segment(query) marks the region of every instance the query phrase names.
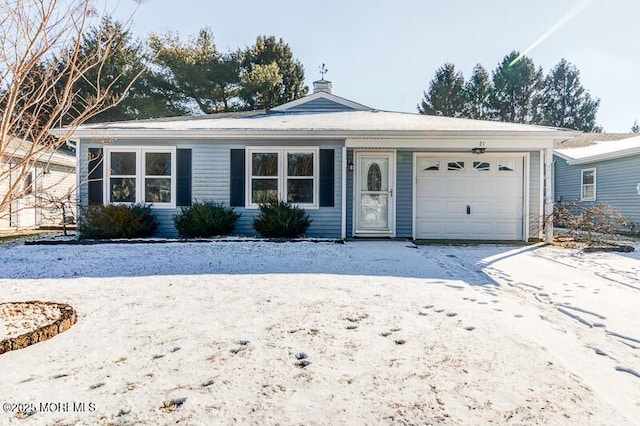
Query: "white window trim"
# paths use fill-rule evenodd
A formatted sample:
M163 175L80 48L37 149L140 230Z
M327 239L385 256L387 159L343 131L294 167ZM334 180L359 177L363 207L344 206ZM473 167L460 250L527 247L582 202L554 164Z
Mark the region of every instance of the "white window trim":
M252 170L252 153L278 153L278 175L272 178L278 179L278 201L287 201L287 190L286 185L287 177L287 166L286 162L288 153L312 153L314 157L313 168L313 203L294 203L293 205L308 209L319 209L319 147L301 147L297 146L285 147L263 146L265 147L246 147L245 152L245 208L250 209L258 209L260 204L252 203L251 196Z
M110 202L110 187L111 153L116 152L136 152L136 199L135 203L150 204L153 208L164 209L176 208L177 192L177 176L176 169L177 163L175 146L169 147L154 146L150 147L128 146L115 146L104 148L103 197L103 204L129 205L134 203L120 202ZM145 172L145 153L171 153L171 203L147 202L144 200Z
M596 187L597 182L596 177L597 175L596 168L589 168L585 169L581 169L581 176L580 197L580 201L596 201L597 196ZM584 184L584 176L585 172L593 172L593 184ZM585 185L593 185L593 197L584 197L584 191Z

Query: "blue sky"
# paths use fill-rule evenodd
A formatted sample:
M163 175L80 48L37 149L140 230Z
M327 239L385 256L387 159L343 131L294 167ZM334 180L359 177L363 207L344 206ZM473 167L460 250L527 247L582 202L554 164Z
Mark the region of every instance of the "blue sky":
M329 71L326 78L332 81L335 94L378 109L414 112L437 68L451 61L467 78L477 62L492 71L511 50L523 51L536 42L541 41L528 54L546 73L564 57L579 68L583 85L592 95L601 99L597 122L608 132L627 132L636 118L640 121L640 58L640 0L326 0L314 2L302 0L277 0L265 1L145 0L138 7L133 0L107 0L107 10L121 20L134 13L131 26L135 36L144 37L152 32L177 31L184 40L205 26L212 29L218 49L225 51L252 45L259 34L279 36L291 46L294 55L304 66L308 86L320 77L319 66L324 62ZM540 37L553 27L557 28L542 41Z

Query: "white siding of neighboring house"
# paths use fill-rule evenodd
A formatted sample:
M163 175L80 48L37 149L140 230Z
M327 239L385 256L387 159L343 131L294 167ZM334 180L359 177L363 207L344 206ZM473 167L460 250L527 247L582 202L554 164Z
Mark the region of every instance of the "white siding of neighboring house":
M71 209L72 216L76 217L75 204L75 188L76 180L74 168L55 164L44 165L39 163L32 173L32 183L33 193L25 196L13 202L10 209L0 214L0 230L27 229L50 225L60 225L62 221L62 213L51 206L50 199L65 199L70 193L71 199L66 201ZM9 178L0 181L0 196L4 196L9 189ZM48 173L42 173L46 169Z

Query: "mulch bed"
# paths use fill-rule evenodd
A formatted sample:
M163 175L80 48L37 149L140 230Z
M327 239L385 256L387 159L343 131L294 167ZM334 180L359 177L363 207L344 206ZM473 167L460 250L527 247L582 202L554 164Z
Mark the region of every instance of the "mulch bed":
M26 302L13 302L22 305L27 304L42 304L54 307L60 311L60 315L58 319L50 323L28 332L14 337L8 337L0 340L0 354L7 352L24 348L34 344L51 338L67 330L76 323L77 319L76 311L69 305L61 303L34 301ZM13 303L12 302L1 304L6 305Z

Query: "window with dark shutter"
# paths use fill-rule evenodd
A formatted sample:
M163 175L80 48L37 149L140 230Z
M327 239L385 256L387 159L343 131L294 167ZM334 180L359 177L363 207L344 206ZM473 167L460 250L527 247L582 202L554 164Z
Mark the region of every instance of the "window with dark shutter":
M88 205L103 205L103 148L89 148L88 151L89 155L88 162Z
M320 169L319 174L320 181L319 182L319 207L334 207L334 187L335 149L321 149L319 157L320 161L319 168Z
M192 149L176 149L176 176L177 206L190 206L192 202Z
M235 207L245 207L245 149L231 149L230 162L230 206Z

